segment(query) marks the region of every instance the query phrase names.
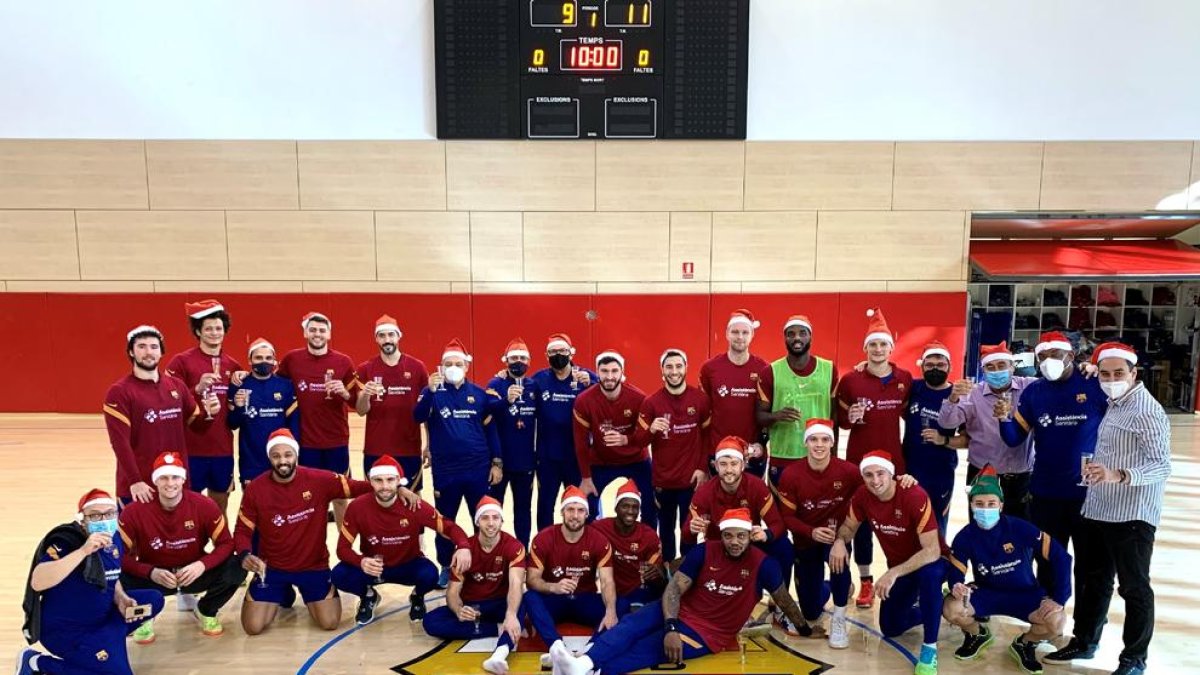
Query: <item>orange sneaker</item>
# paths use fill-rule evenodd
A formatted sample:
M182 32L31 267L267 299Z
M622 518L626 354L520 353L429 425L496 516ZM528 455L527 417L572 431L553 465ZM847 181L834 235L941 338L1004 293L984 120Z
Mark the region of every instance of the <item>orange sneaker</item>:
M864 577L860 580L861 584L855 603L858 608L867 609L872 607L874 602L873 589L873 579L869 577Z

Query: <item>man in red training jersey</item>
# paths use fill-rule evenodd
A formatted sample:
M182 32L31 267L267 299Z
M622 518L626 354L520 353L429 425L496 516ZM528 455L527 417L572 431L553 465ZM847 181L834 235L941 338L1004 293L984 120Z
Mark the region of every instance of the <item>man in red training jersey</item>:
M730 315L726 328L727 352L713 357L703 364L700 371L700 388L709 397L712 413L711 438L734 436L748 441L747 458L747 471L761 478L765 475L766 466L764 446L756 418L757 386L761 371L768 367L767 362L749 351L754 332L760 325L748 309L736 309Z
M355 379L362 385L356 398L355 408L358 415L366 417L363 464L364 474L368 473L380 456L396 457L408 482L407 488L420 493L422 481L422 449L421 426L412 416L419 393L428 383L428 372L424 363L411 355L400 352L399 343L403 335L395 318L384 314L376 320L374 336L379 349L379 355L358 365Z
M616 493L615 516L597 520L590 525L606 537L613 549L613 571L616 587L618 616L622 617L645 604L661 597L666 580L664 571L660 540L654 529L638 521L642 498L634 480L626 479Z

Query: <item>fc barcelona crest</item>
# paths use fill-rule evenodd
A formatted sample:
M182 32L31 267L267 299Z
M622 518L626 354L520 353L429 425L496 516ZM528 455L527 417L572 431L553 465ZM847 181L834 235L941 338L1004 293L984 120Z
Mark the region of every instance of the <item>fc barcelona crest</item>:
M100 650L95 656L97 660L101 662L105 662L108 660L109 656L108 652L105 650Z
M312 497L312 495L311 491L306 490L302 493L302 497L304 501L311 501Z
M412 375L413 374L409 371L404 371L403 376L407 381L407 379L411 379Z
M743 578L747 578L750 574L750 570L746 569L741 569L740 572L740 576Z
M747 499L741 499L739 502L739 506L744 508L749 507L749 504Z
M581 552L581 558L585 561L589 561L591 556L589 551L585 551L587 550Z
M473 395L469 395L468 397L467 395L466 402L469 404L474 404L475 402L475 398Z
M899 391L903 392L907 386L903 383L898 383L898 391Z
M1002 547L1006 554L1011 554L1014 549L1014 545L1011 543L1004 543Z
M843 481L833 481L832 486L835 491L839 491L842 490L843 485Z
M183 523L186 530L195 530L195 524L193 520L187 520Z
M901 519L902 517L902 511L899 509L895 509L894 513L894 517L897 519Z
M750 379L752 382L756 382L760 379L758 373L751 373L750 375Z
M401 518L399 522L400 527L405 528L409 527L409 520L405 518Z
M638 542L632 542L630 545L630 551L636 554L639 550L640 546Z
M691 416L696 414L696 410L695 406L688 406L687 411L687 415Z
M282 393L280 392L274 392L273 397L275 401L281 401L282 399Z
M1077 403L1087 403L1087 393L1078 393L1076 396Z
M633 414L633 413L631 409L626 409L622 412L626 418L631 418Z
M178 391L174 390L171 390L171 394L172 398L178 400L180 397Z

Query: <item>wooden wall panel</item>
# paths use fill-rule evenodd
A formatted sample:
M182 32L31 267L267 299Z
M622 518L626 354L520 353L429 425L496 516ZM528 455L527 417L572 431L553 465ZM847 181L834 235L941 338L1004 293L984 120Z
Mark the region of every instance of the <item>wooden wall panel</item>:
M150 280L229 279L225 225L223 212L199 211L77 211L76 216L78 232L81 279L86 280Z
M461 212L377 212L376 217L376 241L378 280L386 281L469 281L471 256L469 214Z
M817 214L813 212L743 212L739 213L714 213L712 247L713 266L712 279L718 281L810 280L814 278L814 265L816 250Z
M683 263L692 263L693 281L707 281L711 279L712 227L712 213L674 212L670 214L670 256L668 271L670 279L683 281Z
M508 211L554 211L593 210L595 206L595 142L462 141L446 143L447 207L451 210Z
M0 279L22 280L35 279L79 279L79 264L74 215L73 211L0 211Z
M293 209L299 207L296 148L294 141L146 141L151 209Z
M446 173L444 144L432 141L301 141L298 145L298 163L301 209L316 209L442 210L446 208Z
M614 213L579 212L555 214L530 212L524 218L525 281L666 281L669 255L669 213L630 212Z
M1047 142L1046 147L1042 181L1041 208L1055 210L1063 209L1084 210L1126 209L1131 210L1154 209L1161 200L1184 189L1188 183L1193 147L1191 142Z
M470 217L470 279L481 281L523 281L523 218L521 213L511 212L471 212Z
M596 144L596 208L603 211L672 210L705 211L737 211L743 208L744 142L667 142L612 141Z
M147 209L146 163L142 141L0 140L0 208L17 209L60 208L84 208Z
M1190 209L1200 208L1200 141L1194 141L1193 146L1189 183L1188 204Z
M954 209L1007 210L1036 209L1039 201L1043 143L944 142L915 143L896 143L893 208L897 210L943 210Z
M864 209L889 209L891 204L894 142L747 142L746 146L745 209L751 211L781 210Z
M963 213L954 211L865 212L821 212L817 221L816 276L818 280L958 280L962 278L962 256L967 227Z
M226 214L230 257L230 280L372 280L376 278L375 259L376 246L374 221L372 212L343 211L230 211Z

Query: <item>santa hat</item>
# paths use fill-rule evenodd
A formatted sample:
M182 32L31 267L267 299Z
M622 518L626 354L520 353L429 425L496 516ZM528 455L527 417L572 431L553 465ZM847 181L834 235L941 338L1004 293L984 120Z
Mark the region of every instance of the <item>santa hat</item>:
M1003 501L1003 493L999 478L995 469L991 464L987 464L980 471L971 485L969 492L969 498L981 495L995 495Z
M404 474L402 467L395 458L387 455L381 456L373 463L368 472L368 478L373 478L379 476L396 476L399 480L399 485L407 485L408 481Z
M1069 339L1062 333L1058 331L1050 331L1042 334L1034 350L1035 355L1047 350L1060 349L1066 351L1074 351L1073 347Z
M177 453L168 451L160 454L154 461L151 477L151 483L155 482L160 476L175 476L186 479L187 475L187 471L182 459Z
M997 345L982 345L980 355L981 355L980 364L985 365L992 362L1002 360L1013 361L1013 357L1007 346L1006 341L1002 341Z
M596 357L596 365L598 369L601 359L614 358L623 369L625 366L625 359L620 353L613 349L609 349L599 353Z
M683 350L676 348L669 348L660 355L660 367L665 364L666 359L671 356L680 356L682 359L685 366L687 365L688 361L687 355Z
M804 443L811 437L816 435L823 434L834 437L833 421L827 419L811 418L806 421L806 425L804 433Z
M313 311L306 314L302 317L302 330L307 330L308 325L312 320L317 319L324 321L328 325L331 330L332 328L332 323L327 316L321 313Z
M625 482L619 487L616 496L615 503L619 503L623 499L633 499L641 504L641 496L635 481L627 478Z
M727 529L736 528L750 530L753 525L749 508L738 508L726 510L722 516L719 525L719 529L723 531Z
M756 329L760 326L760 322L756 320L751 312L746 309L735 309L731 314L727 323L727 329L739 324L748 326L752 329Z
M78 512L82 513L85 508L92 506L108 506L117 507L117 501L107 492L98 488L94 488L81 497L78 503Z
M375 323L374 335L378 335L380 332L395 331L401 338L403 334L398 325L396 319L386 314L379 316Z
M441 362L449 358L460 358L469 363L472 361L472 357L470 356L462 342L457 338L453 338L445 347L441 357Z
M574 355L576 351L569 336L564 333L555 333L549 336L546 348L547 352L558 349L568 349L570 354Z
M143 324L134 328L127 333L127 342L132 341L137 334L152 334L158 337L161 341L163 337L161 331L154 326Z
M564 492L560 506L560 510L571 504L578 504L584 507L585 510L589 510L588 503L585 495L580 488L573 486L568 486Z
M887 341L889 344L894 345L894 337L887 324L882 312L879 308L871 308L866 310L866 314L869 319L868 326L868 331L863 344L865 349L867 343L873 340L879 339Z
M208 299L198 301L194 303L185 303L185 311L190 318L198 320L213 314L224 311L224 307L216 299Z
M507 363L509 358L523 356L529 359L530 353L523 339L518 337L510 341L501 360L503 363Z
M268 454L275 445L285 445L291 447L294 451L299 452L299 446L297 442L289 429L284 428L274 431L269 436L266 445L266 450Z
M493 497L485 495L478 503L475 513L474 521L477 526L483 515L490 512L499 515L503 520L503 513L502 504Z
M273 354L276 351L274 345L265 339L260 337L251 343L248 350L248 357L253 354L254 351L260 348L269 348Z
M918 366L922 365L923 361L930 356L936 355L940 355L950 360L951 356L947 347L942 343L938 341L931 341L925 345L921 358L917 363Z
M722 439L716 446L714 460L718 460L724 457L731 457L745 461L745 457L748 447L747 442L738 436L729 435Z
M1098 365L1100 361L1109 358L1121 358L1136 366L1138 359L1136 351L1133 347L1119 342L1105 342L1096 347L1092 357L1092 363Z
M865 454L860 463L860 472L864 471L871 466L878 466L884 468L890 473L895 474L895 466L890 453L880 450L874 450Z
M797 314L789 317L785 323L783 330L786 332L787 329L794 326L798 326L806 328L811 332L812 330L812 326L807 316Z

